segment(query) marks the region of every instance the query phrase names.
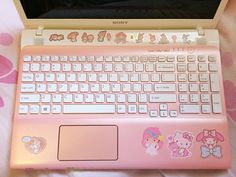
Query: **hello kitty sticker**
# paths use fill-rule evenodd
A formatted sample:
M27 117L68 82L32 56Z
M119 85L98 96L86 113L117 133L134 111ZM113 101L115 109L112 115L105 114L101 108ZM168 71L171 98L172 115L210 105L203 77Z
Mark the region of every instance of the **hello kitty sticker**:
M212 130L204 130L197 135L196 140L197 142L201 142L202 144L200 147L200 154L202 158L206 158L211 157L211 156L216 158L219 159L223 157L222 152L222 147L217 143L225 141L223 135L214 129Z
M152 156L154 156L158 155L158 152L163 145L164 138L159 129L159 128L154 127L150 127L146 129L143 134L142 145L144 146L145 150L146 153Z
M192 133L184 131L185 132L177 131L172 135L168 136L168 141L169 141L168 145L168 149L169 149L171 153L171 157L174 158L187 158L191 156L192 155L191 148L191 147L193 143L193 137Z
M22 138L22 142L25 144L25 148L30 152L34 154L38 154L44 150L46 146L46 141L45 139L41 137L37 137L33 136L34 137L29 136L25 136Z

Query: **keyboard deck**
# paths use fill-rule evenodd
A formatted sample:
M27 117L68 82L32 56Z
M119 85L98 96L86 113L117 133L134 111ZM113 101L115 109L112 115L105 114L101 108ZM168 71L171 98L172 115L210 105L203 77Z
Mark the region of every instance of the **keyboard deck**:
M118 49L112 52L112 48L103 47L103 51L96 52L100 49L94 51L90 48L86 49L78 47L72 52L68 52L67 48L48 48L45 52L39 48L35 48L28 50L22 52L19 78L18 83L19 84L17 102L19 102L18 113L24 115L28 114L41 115L50 114L54 115L63 114L101 114L108 115L112 114L121 117L149 117L153 118L166 117L181 117L181 115L199 115L222 114L222 98L220 64L219 54L216 49L207 49L197 50L192 53L184 51L176 52L147 52L146 49L136 55L134 48L129 52ZM87 52L79 52L82 50L87 50Z

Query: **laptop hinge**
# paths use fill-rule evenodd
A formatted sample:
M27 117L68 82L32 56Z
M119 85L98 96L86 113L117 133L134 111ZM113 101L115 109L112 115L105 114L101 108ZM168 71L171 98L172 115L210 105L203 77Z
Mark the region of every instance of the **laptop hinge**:
M43 35L44 27L42 26L40 26L36 29L35 34L34 43L37 45L43 45L44 41Z
M197 44L204 45L208 44L207 43L207 40L205 34L205 30L201 27L198 26L197 29L198 35L197 40Z

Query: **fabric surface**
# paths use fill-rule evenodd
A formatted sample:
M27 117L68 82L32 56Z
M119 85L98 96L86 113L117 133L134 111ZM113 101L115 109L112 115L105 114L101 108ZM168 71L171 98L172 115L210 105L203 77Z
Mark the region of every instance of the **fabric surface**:
M222 58L224 84L227 110L228 114L232 150L233 154L233 160L232 167L227 170L149 170L126 170L104 171L84 171L68 170L64 171L28 170L9 170L9 161L10 141L14 103L15 91L17 72L17 57L19 52L20 34L23 26L13 4L12 0L0 0L0 177L66 177L129 177L133 176L138 177L161 177L165 176L172 177L176 176L180 177L197 176L208 177L212 176L216 177L231 176L236 176L236 140L234 136L236 135L236 49L235 51L236 43L236 0L230 0L230 1L219 23L218 28L220 31Z

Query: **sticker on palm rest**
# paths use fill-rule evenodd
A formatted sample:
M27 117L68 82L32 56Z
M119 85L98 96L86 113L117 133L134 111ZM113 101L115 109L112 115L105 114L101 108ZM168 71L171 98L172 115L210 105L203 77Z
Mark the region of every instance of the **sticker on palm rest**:
M38 154L44 150L46 146L46 141L45 139L41 137L37 137L33 136L34 137L29 136L25 136L22 138L22 142L25 144L25 148L30 152L34 154Z

